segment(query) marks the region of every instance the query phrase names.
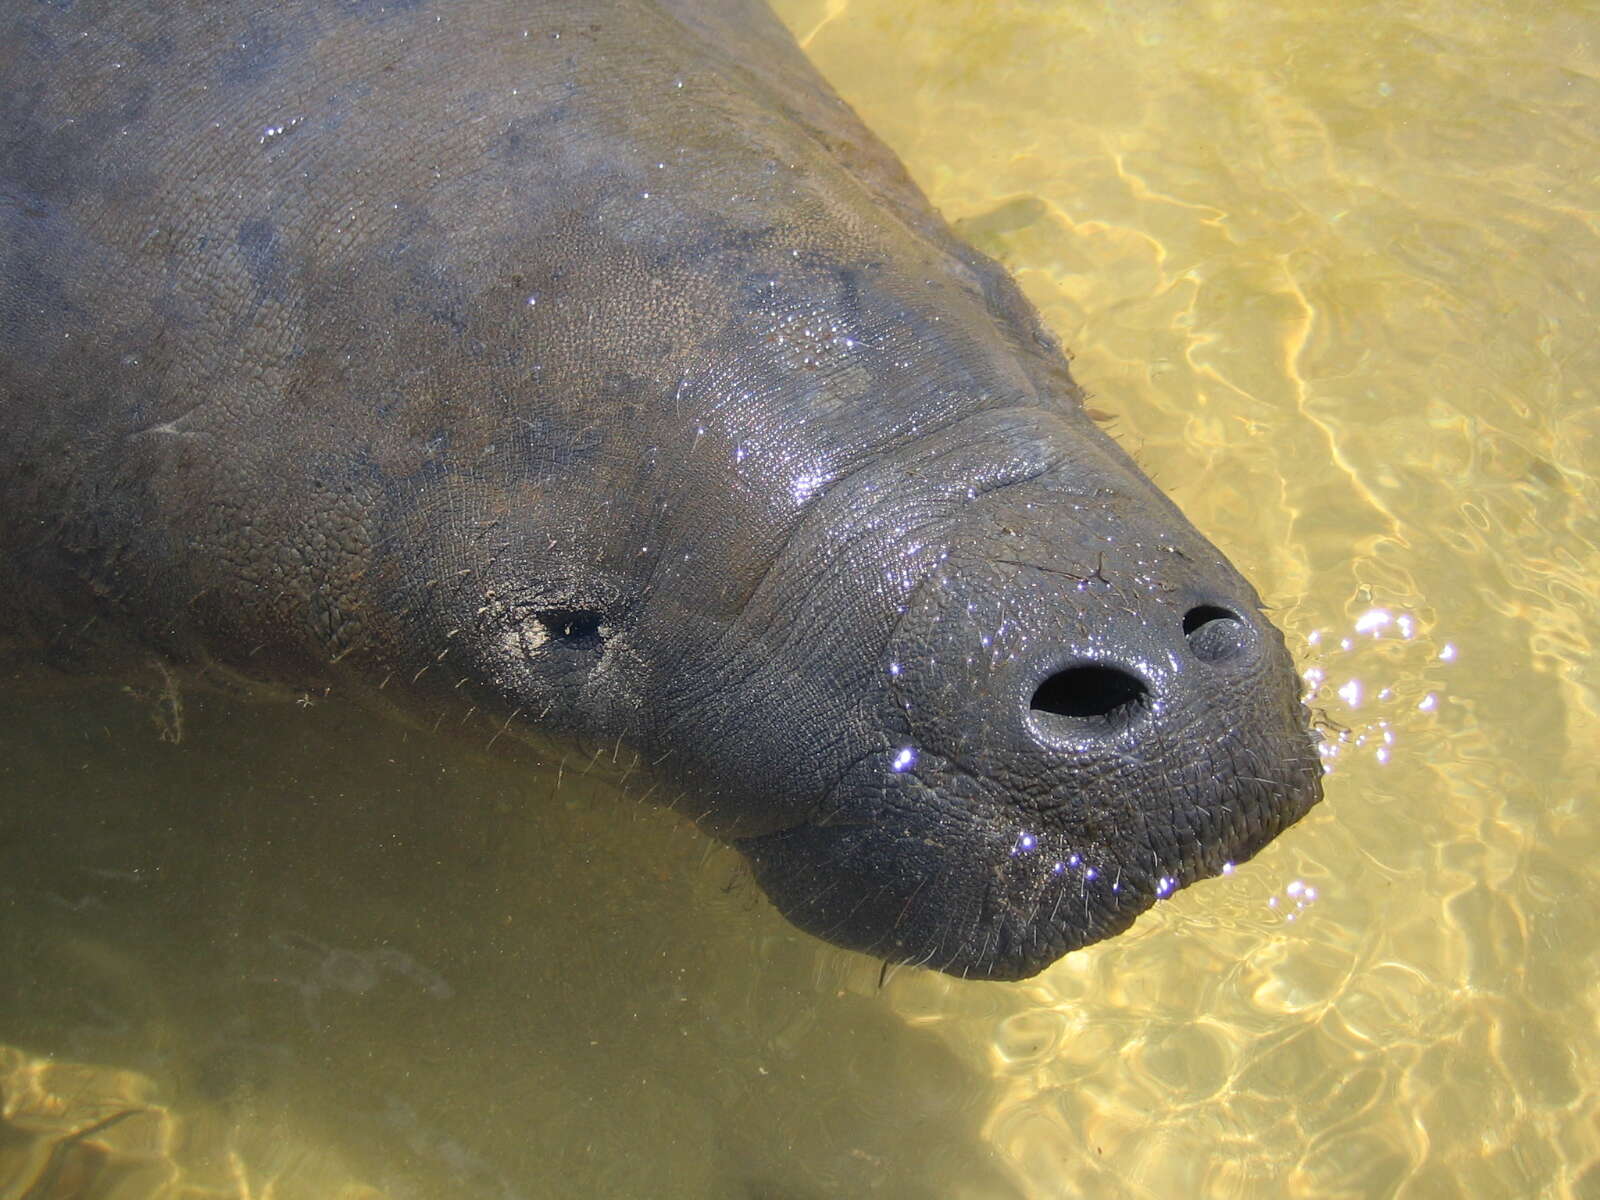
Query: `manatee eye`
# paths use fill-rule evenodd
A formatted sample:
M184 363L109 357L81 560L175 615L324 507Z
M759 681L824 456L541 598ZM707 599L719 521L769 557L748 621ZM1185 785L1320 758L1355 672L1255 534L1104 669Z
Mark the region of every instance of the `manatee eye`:
M600 630L602 614L595 610L577 609L553 609L537 613L534 618L547 632L550 642L581 651L599 650L603 640Z
M1184 617L1182 627L1192 653L1203 662L1218 663L1235 657L1248 648L1250 640L1249 626L1231 610L1212 605L1201 605L1189 610Z

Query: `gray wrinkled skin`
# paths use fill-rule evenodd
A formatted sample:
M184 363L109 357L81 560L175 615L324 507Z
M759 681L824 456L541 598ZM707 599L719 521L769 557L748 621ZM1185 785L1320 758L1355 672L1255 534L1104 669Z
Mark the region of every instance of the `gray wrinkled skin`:
M894 160L822 83L771 15L742 0L209 2L6 0L0 10L0 632L66 669L127 669L156 655L187 673L350 695L430 725L499 728L540 746L602 745L656 766L657 792L746 854L760 883L793 922L837 944L962 975L1016 979L1125 926L1157 896L1251 855L1319 798L1319 772L1289 658L1250 587L1086 416L1063 355L999 267L955 240Z

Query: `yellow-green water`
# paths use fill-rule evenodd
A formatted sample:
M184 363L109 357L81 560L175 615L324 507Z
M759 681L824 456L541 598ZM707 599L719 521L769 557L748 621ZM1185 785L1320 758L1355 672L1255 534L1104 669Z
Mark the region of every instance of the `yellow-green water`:
M879 990L876 966L791 932L723 852L652 810L554 782L329 704L264 708L190 697L182 746L159 743L145 707L105 686L68 698L6 695L0 727L0 1040L58 1056L50 1071L18 1052L0 1063L14 1133L0 1136L0 1197L48 1170L51 1140L123 1110L137 1111L75 1145L115 1147L96 1190L43 1195L546 1197L1600 1196L1599 703L1589 657L1597 629L1600 439L1600 7L1582 3L1365 3L785 0L779 8L824 70L972 240L1007 263L1077 357L1077 374L1149 471L1258 584L1302 661L1329 741L1327 803L1235 876L1182 891L1121 938L1076 954L1025 985L974 984L903 970Z

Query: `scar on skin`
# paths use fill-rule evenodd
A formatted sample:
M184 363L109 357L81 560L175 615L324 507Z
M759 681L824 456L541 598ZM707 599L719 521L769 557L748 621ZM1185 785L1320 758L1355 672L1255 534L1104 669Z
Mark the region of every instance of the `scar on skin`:
M520 658L542 646L551 637L549 629L540 622L528 622L506 631L501 640L502 649L507 656L513 658Z

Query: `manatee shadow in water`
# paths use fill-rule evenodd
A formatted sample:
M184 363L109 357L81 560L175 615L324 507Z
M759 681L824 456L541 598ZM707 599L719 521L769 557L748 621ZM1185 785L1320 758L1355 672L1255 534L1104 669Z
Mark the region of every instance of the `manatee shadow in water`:
M553 777L521 761L488 760L337 704L253 705L215 696L184 696L185 740L163 744L144 700L105 686L40 700L18 685L0 710L0 786L10 798L0 818L0 960L0 1024L24 1050L134 1069L154 1078L160 1099L196 1129L250 1145L249 1128L297 1131L303 1153L324 1155L390 1195L798 1197L861 1193L935 1197L960 1182L987 1196L1012 1194L977 1135L992 1087L933 1034L904 1027L877 986L876 967L796 933L758 897L732 852L714 847L664 812L590 788L570 770L552 799Z

